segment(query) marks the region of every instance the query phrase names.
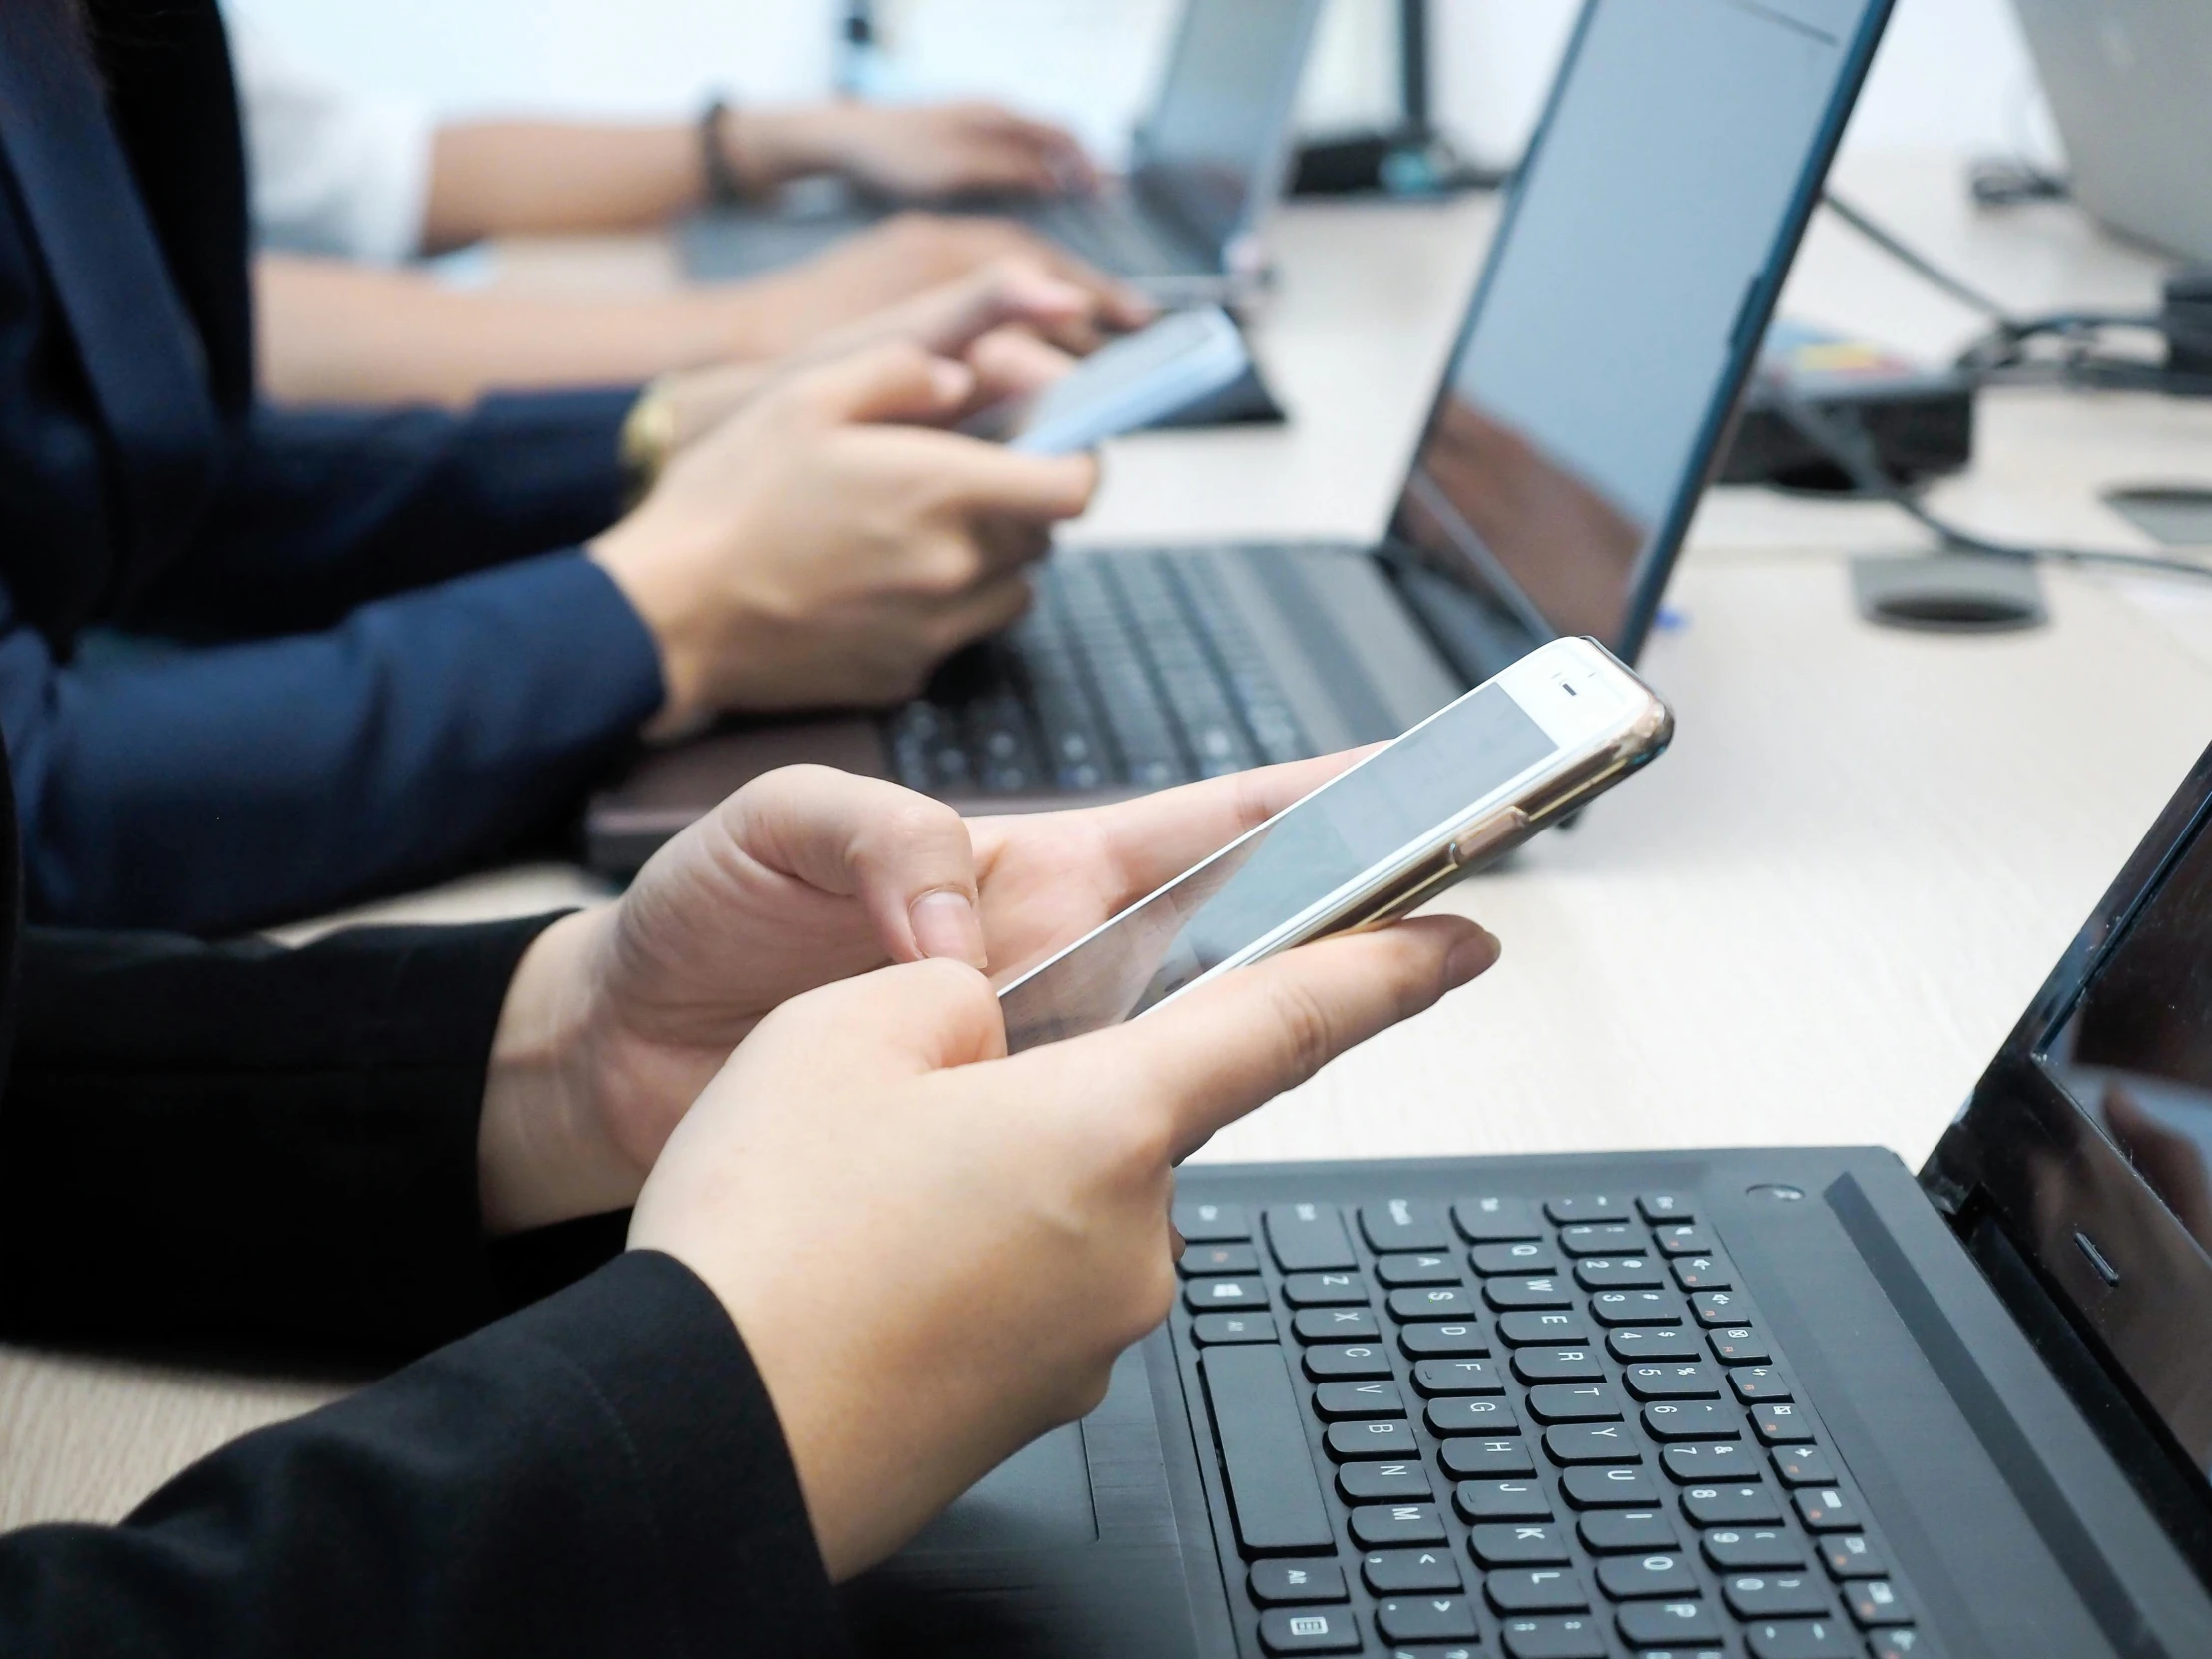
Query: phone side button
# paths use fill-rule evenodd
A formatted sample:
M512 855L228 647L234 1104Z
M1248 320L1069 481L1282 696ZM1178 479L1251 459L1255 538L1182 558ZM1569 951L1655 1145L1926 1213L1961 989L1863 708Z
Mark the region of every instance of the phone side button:
M1452 842L1450 849L1451 862L1456 867L1471 867L1498 853L1529 830L1531 821L1527 812L1517 806L1508 809L1501 815L1466 830Z

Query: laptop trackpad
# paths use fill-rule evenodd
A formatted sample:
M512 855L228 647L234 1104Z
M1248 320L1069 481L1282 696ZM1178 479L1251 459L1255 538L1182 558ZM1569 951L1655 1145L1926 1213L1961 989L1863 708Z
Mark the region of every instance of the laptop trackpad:
M1190 1598L1144 1351L1150 1342L1120 1358L1106 1399L1087 1419L1044 1435L983 1479L890 1561L846 1587L842 1597L862 1652L884 1655L958 1654L983 1659L1052 1655L1056 1659L1178 1659L1196 1652Z

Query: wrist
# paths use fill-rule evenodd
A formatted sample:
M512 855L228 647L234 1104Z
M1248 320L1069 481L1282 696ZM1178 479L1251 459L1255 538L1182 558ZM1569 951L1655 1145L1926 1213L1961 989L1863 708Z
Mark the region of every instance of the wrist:
M734 107L723 109L719 122L724 156L732 172L750 194L763 195L794 179L843 170L847 159L844 146L837 141L837 113L834 105L811 109L767 110Z
M668 741L697 727L712 711L706 691L712 654L698 636L700 606L688 603L689 591L660 544L666 540L633 514L585 546L586 555L612 580L653 640L664 690L664 704L643 730L648 741Z
M635 1199L644 1175L622 1152L604 1128L602 1041L595 1028L597 959L612 907L603 906L562 917L538 936L518 964L503 1003L487 1071L478 1139L480 1204L486 1232L504 1234L622 1208Z

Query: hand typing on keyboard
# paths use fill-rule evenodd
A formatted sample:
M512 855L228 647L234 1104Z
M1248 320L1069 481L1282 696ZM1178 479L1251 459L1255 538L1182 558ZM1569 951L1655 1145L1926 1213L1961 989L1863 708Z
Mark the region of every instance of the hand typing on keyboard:
M969 1484L1042 1431L1081 1415L1103 1396L1114 1356L1161 1321L1178 1286L1168 1209L1173 1164L1219 1129L1379 1031L1417 1012L1494 961L1496 941L1460 918L1428 917L1382 931L1322 941L1228 976L1141 1021L1004 1058L999 1008L984 975L955 960L906 963L804 994L764 1018L675 1131L638 1200L630 1240L686 1262L720 1299L744 1336L778 1410L825 1563L840 1579L884 1557ZM1256 807L1227 783L1188 794L1231 822ZM1118 822L1131 830L1164 823L1131 810ZM1007 829L1000 859L1024 855ZM1124 846L1122 880L1137 876Z

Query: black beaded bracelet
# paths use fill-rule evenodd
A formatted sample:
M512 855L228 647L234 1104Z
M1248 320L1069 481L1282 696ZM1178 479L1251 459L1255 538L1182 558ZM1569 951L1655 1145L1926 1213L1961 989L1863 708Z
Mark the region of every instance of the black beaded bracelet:
M724 96L716 95L705 107L699 123L704 180L709 201L716 206L731 206L745 201L749 195L745 182L734 165L723 142L723 125L733 106Z

